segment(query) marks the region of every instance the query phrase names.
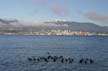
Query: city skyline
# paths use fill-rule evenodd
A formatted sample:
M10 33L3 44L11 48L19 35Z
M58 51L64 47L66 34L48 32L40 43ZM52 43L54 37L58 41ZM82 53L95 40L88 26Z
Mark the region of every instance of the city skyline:
M79 0L81 1L77 0L9 0L11 1L5 0L0 0L0 18L9 19L15 19L34 22L52 21L61 20L66 21L70 21L87 22L92 22L98 24L96 25L108 26L108 8L107 10L108 4L107 6L108 0Z

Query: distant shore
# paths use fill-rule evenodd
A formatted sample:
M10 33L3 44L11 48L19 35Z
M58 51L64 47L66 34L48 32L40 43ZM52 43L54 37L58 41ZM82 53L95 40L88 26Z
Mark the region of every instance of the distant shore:
M77 31L73 31L63 30L65 31L57 30L53 30L49 31L36 31L30 32L16 31L12 31L0 32L1 35L64 35L77 36L108 36L108 33L104 32L89 32Z

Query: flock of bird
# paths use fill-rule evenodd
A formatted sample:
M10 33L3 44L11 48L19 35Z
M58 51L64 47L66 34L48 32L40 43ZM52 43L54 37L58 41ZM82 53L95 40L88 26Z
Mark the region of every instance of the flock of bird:
M75 60L72 58L65 58L62 56L52 56L50 55L46 57L37 57L37 58L33 56L32 57L28 57L27 60L30 62L44 62L48 63L48 62L61 63L73 63ZM80 64L93 64L94 63L93 59L89 58L81 58L79 61Z

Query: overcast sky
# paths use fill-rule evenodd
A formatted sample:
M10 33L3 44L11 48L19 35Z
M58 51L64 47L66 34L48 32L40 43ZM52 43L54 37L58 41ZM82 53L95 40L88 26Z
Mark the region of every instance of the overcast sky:
M49 21L62 20L71 21L88 22L93 22L99 25L106 26L108 26L108 0L0 0L0 18L9 18L21 20L30 21Z

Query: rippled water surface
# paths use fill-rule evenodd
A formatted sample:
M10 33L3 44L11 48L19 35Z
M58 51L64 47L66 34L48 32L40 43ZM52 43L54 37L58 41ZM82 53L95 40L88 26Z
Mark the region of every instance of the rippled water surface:
M42 36L24 35L0 35L0 71L61 71L82 71L108 71L108 37L104 36L89 36L85 37L79 36ZM45 63L43 62L39 63L35 63L33 64L27 61L27 57L34 56L45 56L49 55L47 54L48 52L52 55L60 56L61 55L65 57L70 57L74 58L75 62L71 64L63 63ZM95 61L94 62L93 64L79 64L78 60L79 61L82 58L91 58Z

